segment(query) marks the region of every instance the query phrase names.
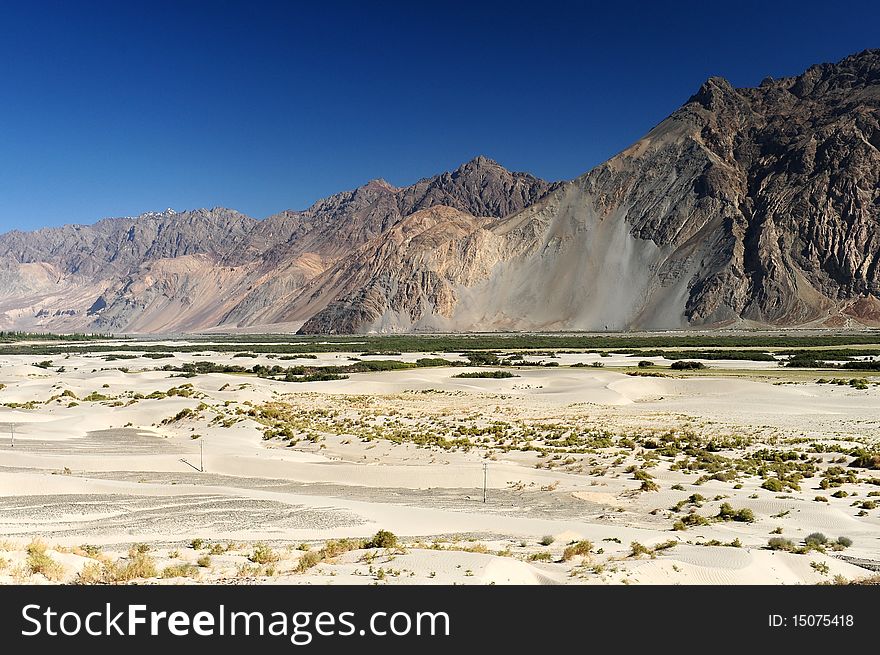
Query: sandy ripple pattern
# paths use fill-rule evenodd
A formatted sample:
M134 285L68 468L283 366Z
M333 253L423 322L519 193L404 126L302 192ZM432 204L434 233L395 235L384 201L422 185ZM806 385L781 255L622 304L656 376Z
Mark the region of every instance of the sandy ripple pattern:
M252 530L264 530L327 529L361 524L361 519L352 513L329 508L309 508L275 501L207 494L153 497L97 494L60 494L39 496L0 496L0 533L15 534L21 529L55 538L79 536L85 539L111 534L133 537L154 538L158 535L182 535L209 532L223 535Z
M90 431L83 437L67 439L48 439L30 438L26 433L33 428L19 425L15 451L22 453L57 454L125 455L180 454L193 454L198 452L197 445L170 440L141 429L125 428L118 428ZM0 442L0 451L12 450L11 441L7 438ZM0 434L8 435L11 423L0 423Z

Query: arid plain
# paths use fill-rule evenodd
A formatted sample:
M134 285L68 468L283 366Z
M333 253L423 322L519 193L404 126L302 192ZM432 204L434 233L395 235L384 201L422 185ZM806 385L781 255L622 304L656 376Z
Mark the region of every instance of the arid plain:
M880 564L880 373L826 367L787 367L783 348L757 348L765 357L741 360L700 349L686 359L650 352L580 349L405 352L334 350L325 342L318 352L285 354L243 336L231 349L225 340L96 340L84 345L24 343L0 359L0 582L504 584L756 584L845 583L873 577ZM879 347L865 344L849 361L871 361Z

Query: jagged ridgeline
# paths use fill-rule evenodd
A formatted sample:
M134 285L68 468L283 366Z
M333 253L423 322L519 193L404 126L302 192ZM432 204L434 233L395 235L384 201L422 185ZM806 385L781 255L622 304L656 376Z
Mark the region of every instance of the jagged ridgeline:
M597 330L743 326L855 327L880 324L880 50L872 49L832 64L815 65L798 77L765 80L756 88L734 88L722 78L710 78L683 106L625 151L571 182L550 183L479 157L455 170L400 189L380 180L320 201L305 211L286 211L260 221L229 209L165 212L0 236L0 330L122 332L169 332L242 329L326 333L481 330Z

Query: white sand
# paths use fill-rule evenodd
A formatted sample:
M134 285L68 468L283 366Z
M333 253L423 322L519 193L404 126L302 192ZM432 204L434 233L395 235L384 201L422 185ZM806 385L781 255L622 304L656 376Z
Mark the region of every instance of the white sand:
M551 467L533 451L485 449L451 451L329 433L291 448L280 440L263 441L263 425L245 414L254 406L281 400L307 417L321 411L353 416L354 426L368 419L405 427L454 420L562 423L607 430L614 435L688 429L699 433L748 435L774 447L792 448L796 437L876 445L880 430L880 386L864 390L812 383L780 384L756 378L703 375L696 377L630 377L612 370L615 365L633 365L632 357L601 358L606 368L568 368L567 363L598 361L597 355L559 355L560 367L521 369L511 379L455 379L460 368L431 368L351 375L347 380L292 384L239 375L214 374L185 378L152 369L189 360L242 364L347 364L350 354L321 354L318 360L253 359L215 353L154 360L143 358L108 361L96 355L0 357L0 531L10 541L0 581L10 581L25 558L22 546L36 536L59 548L96 543L118 557L134 542L152 542L164 564L177 561L167 554L197 538L238 542L239 549L200 573L202 580L256 577L263 582L374 582L376 578L352 552L299 574L291 571L297 560L292 554L278 570L237 573L254 541L268 541L276 545L370 535L380 529L392 530L408 545L387 566L404 572L381 578L385 583L573 583L792 584L871 575L840 556L880 561L880 514L853 506L879 487L858 483L841 487L857 497L835 498L817 487L819 477L804 481L799 492L774 493L760 488L760 478L743 479L741 489L715 479L696 487L695 478L661 465L650 470L661 490L643 493L625 468L637 461L627 454L618 462L619 449L573 454L571 463ZM755 523L719 522L681 532L671 531L674 504L697 492L708 498L698 512L713 517L722 502L755 511ZM846 550L792 554L764 549L775 528L797 543L813 531L852 538L854 545ZM584 538L594 543L589 561L560 561L566 543ZM90 559L71 553L52 551L70 579ZM763 362L710 362L713 369L774 371L777 366ZM654 546L673 538L678 546L639 558L629 555L632 541ZM131 398L191 384L191 397ZM202 402L210 407L194 418L166 422L184 409L196 410ZM483 462L488 462L489 503L482 503ZM713 539L726 543L739 538L743 548L695 545ZM440 539L445 550L418 548L414 544ZM488 552L464 552L475 543L491 545ZM544 534L557 536L549 548L537 543ZM54 363L48 371L32 365L47 358ZM16 446L11 448L8 425L15 424ZM204 446L203 474L180 460L197 466ZM238 420L225 428L214 416ZM427 354L408 354L399 358L409 362ZM83 401L91 392L108 400ZM548 551L552 560L533 559Z

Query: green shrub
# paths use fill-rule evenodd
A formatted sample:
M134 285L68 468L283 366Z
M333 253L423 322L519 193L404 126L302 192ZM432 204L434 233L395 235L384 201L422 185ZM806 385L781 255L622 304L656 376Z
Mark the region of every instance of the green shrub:
M792 541L783 537L771 537L768 541L768 547L772 550L781 550L791 552L795 550L795 546Z
M639 469L635 471L633 476L635 480L641 481L640 491L658 491L660 487L653 480L653 476L643 469Z
M860 449L854 452L855 458L849 465L853 467L872 469L880 469L880 453L870 452Z
M716 518L722 521L729 521L746 522L751 523L755 521L755 517L753 512L751 509L747 508L736 510L728 503L724 502L720 507L719 512Z
M59 581L64 575L64 567L59 563L52 559L47 552L47 547L42 541L34 540L26 548L27 555L26 564L28 571L32 574L41 574L50 581Z
M368 547L365 541L352 539L341 539L339 540L331 540L325 543L324 547L319 552L323 559L331 559L350 551ZM394 546L385 546L389 548Z
M198 567L188 563L185 564L169 565L162 570L161 577L166 579L173 578L179 578L186 577L193 578L199 576L199 571Z
M587 540L582 540L565 548L562 557L563 561L568 561L577 556L587 557L592 550L593 546L591 542Z
M496 371L480 371L461 373L451 376L454 378L478 378L501 379L520 377L508 371L494 370Z
M828 543L828 539L823 533L815 532L810 534L804 539L804 543L809 546L820 546L824 545Z
M322 560L320 553L316 551L305 551L300 557L295 570L299 573L302 573L319 564Z
M772 492L781 492L785 490L785 486L783 482L778 478L769 478L760 486L763 488Z
M249 556L249 560L254 563L264 565L273 563L278 561L279 557L269 546L263 543L259 543L255 545L253 553Z
M127 582L137 579L143 579L157 577L158 573L153 559L148 553L140 552L133 548L129 552L127 561L118 561L105 567L105 576L108 582Z
M289 372L284 375L282 379L285 382L305 383L312 382L330 381L348 379L348 376L330 372L320 372L310 373L302 375L297 375Z
M539 544L543 546L548 546L552 545L555 541L555 537L551 535L545 535L539 540Z
M853 545L853 540L849 538L844 536L840 536L836 541L836 543L844 548L847 548Z
M810 564L813 569L822 575L826 575L829 573L830 569L827 563L814 561L810 563Z
M631 551L630 556L635 557L639 557L646 554L651 554L651 550L639 542L633 541L631 544Z
M452 361L441 358L420 358L416 360L416 365L419 367L452 366L455 364Z
M670 549L678 545L679 542L673 539L660 543L654 546L652 550L654 553Z
M710 523L709 519L695 512L690 512L681 519L675 522L673 526L673 530L684 530L689 527L702 526L708 525Z
M736 513L733 507L729 503L725 502L720 505L719 512L716 517L717 518L723 520L732 520Z
M385 530L379 530L372 538L363 544L363 548L396 548L399 542L395 534Z
M670 367L673 370L696 370L705 369L706 367L703 363L695 361L685 360L679 360L672 363Z
M755 522L756 519L753 512L750 508L743 508L738 510L734 516L732 520L739 522L745 522L750 523Z
M471 366L494 365L498 365L500 362L497 354L492 352L480 351L479 351L461 353L468 359Z
M656 371L625 371L626 375L634 377L644 377L661 378L668 377L664 374Z

